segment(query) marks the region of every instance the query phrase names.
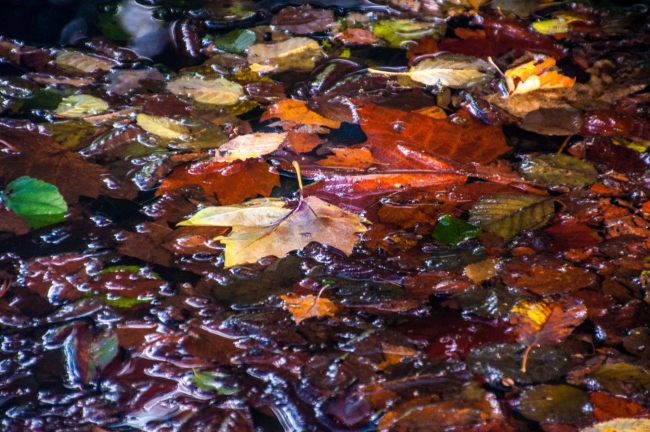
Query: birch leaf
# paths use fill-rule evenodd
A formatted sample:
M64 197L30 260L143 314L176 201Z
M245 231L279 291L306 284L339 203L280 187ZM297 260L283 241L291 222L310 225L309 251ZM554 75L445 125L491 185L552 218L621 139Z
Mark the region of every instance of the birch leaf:
M367 229L362 223L362 218L352 213L343 210L316 197L308 197L301 200L297 208L277 225L271 226L256 226L252 227L234 226L231 233L227 236L218 237L215 239L226 245L224 267L231 267L239 264L252 263L263 257L270 256L282 257L289 252L301 249L313 241L334 247L349 255L358 239L357 233L364 233Z
M161 137L171 139L180 138L189 134L189 129L185 126L174 120L169 118L158 116L153 116L142 113L137 115L137 124L143 129L148 132Z
M108 71L114 67L115 63L107 60L74 51L61 51L57 53L56 60L57 66L65 70L87 73L93 72L98 70L103 71Z
M70 118L80 118L89 116L99 114L107 110L109 106L108 103L101 99L90 95L82 94L80 95L74 95L64 98L58 106L55 112L58 116Z
M295 322L299 323L304 320L313 317L321 318L327 316L334 316L338 308L329 299L320 297L316 297L312 295L298 296L294 293L280 296L284 303L284 307L292 314Z
M177 226L231 226L254 227L275 225L293 211L284 207L285 203L282 199L266 198L250 200L242 205L207 207L201 210L189 219L178 223Z
M215 161L222 161L229 162L238 159L244 160L245 159L254 158L271 153L277 149L283 142L287 133L256 133L252 134L241 135L220 146L215 157Z
M193 98L197 102L219 106L228 106L236 104L244 94L243 86L222 78L210 79L204 79L196 77L185 76L167 83L167 89L174 94L186 96Z
M320 45L315 40L305 37L295 37L284 41L273 44L258 44L252 45L249 49L247 59L252 71L260 73L265 73L278 72L288 70L311 70L315 67L316 61L320 59L323 55Z
M442 54L432 58L427 58L421 61L412 67L406 72L389 72L376 69L368 69L369 72L373 73L389 75L408 76L415 81L427 85L435 85L439 83L445 86L459 88L486 81L492 78L493 74L493 68L489 63L481 59L474 57L462 55L448 54Z
M531 195L510 194L508 195L498 195L480 200L470 209L469 223L480 227L487 231L492 232L506 239L510 238L526 229L533 229L544 225L554 210L554 201L547 196Z

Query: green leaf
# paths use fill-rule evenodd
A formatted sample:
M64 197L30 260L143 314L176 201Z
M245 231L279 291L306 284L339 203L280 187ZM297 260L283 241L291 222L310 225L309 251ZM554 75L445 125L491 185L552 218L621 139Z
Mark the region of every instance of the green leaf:
M487 81L493 76L493 68L489 63L481 59L475 57L455 54L442 54L432 58L427 58L419 62L406 72L389 72L376 69L368 69L368 72L372 73L388 75L407 76L413 80L425 85L436 85L439 83L445 86L457 88L463 87Z
M229 377L227 374L219 372L207 371L200 371L194 373L191 380L197 387L203 390L215 391L220 395L232 395L236 394L240 391L238 388L226 385L224 381Z
M0 195L6 207L24 219L33 228L38 228L63 221L68 208L66 202L56 186L27 176L23 176L11 182L7 187Z
M389 42L390 46L398 48L405 42L416 40L428 35L438 38L444 34L446 30L446 24L444 21L438 22L419 22L406 19L398 19L396 20L381 20L376 22L372 28L374 35Z
M99 98L90 95L83 94L79 95L74 95L64 98L58 106L54 113L59 116L73 118L79 118L99 114L107 110L109 106L108 103Z
M90 349L90 356L93 364L98 370L102 370L108 365L118 352L119 346L117 336L114 334L103 338L94 340L91 344Z
M466 240L479 236L482 232L481 228L473 225L461 219L445 215L439 218L432 234L434 238L446 244L456 245Z
M504 194L482 199L471 208L469 222L506 239L510 238L526 229L533 229L543 226L554 211L554 202L550 197L536 195Z
M256 35L253 31L246 29L241 29L239 30L235 30L219 36L210 36L209 38L217 48L233 53L242 53L255 43L256 39Z
M520 165L519 172L527 179L551 186L560 185L571 187L582 187L596 183L598 176L598 172L592 165L572 156L561 154L545 154L531 157L526 156Z
M189 135L189 129L176 120L159 116L153 116L142 113L138 114L136 122L141 128L148 132L161 137L171 139L181 138Z
M529 419L540 422L563 422L574 423L586 417L588 412L589 400L588 395L580 389L566 385L549 385L543 384L534 387L523 392L519 400L518 407L521 414Z
M236 104L244 94L243 86L222 78L210 79L204 79L197 77L184 76L168 83L166 88L173 93L179 95L188 96L201 103L219 106L227 106Z
M127 309L139 304L149 303L155 299L152 298L130 298L119 296L109 296L104 294L98 295L93 294L89 297L98 298L104 301L107 305L120 308Z

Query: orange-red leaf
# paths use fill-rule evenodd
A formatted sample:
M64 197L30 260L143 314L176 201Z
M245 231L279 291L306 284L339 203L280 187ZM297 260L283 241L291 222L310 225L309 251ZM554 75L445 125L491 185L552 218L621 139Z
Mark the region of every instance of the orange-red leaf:
M349 168L357 170L364 170L375 163L371 152L365 147L359 148L333 148L329 149L335 154L326 158L326 159L317 161L318 165L334 167Z
M313 317L321 318L327 316L334 316L337 311L337 307L328 298L316 297L312 295L298 296L294 293L280 296L284 303L284 307L292 314L295 322L299 323L304 320Z
M278 118L283 121L287 121L305 125L309 125L324 126L335 129L339 128L341 124L340 122L328 119L307 108L306 102L291 99L287 99L278 102L268 107L267 111L261 116L260 121L265 121L274 118Z

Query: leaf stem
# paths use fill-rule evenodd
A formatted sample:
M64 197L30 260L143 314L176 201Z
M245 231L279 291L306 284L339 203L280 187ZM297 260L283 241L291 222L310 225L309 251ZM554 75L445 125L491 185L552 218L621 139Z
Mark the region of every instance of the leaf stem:
M301 195L302 195L303 189L303 184L301 174L300 167L297 161L293 161L292 164L296 171L297 176Z

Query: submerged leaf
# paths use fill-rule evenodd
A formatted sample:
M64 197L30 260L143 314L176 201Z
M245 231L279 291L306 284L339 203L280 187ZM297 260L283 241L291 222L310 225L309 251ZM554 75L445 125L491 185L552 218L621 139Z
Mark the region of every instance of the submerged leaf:
M589 400L587 394L580 389L566 385L547 385L543 384L524 391L519 400L518 405L518 409L521 414L529 419L540 422L576 422L587 416L589 405Z
M321 48L318 42L312 39L305 37L295 37L284 41L273 44L258 44L252 45L249 49L247 59L253 72L264 73L278 72L288 70L311 70L315 67L316 61L320 59L323 55Z
M544 225L554 210L554 201L547 196L509 194L511 195L498 195L480 200L470 210L469 222L479 226L504 238L508 239L526 229L533 229Z
M46 182L26 176L23 176L9 183L4 191L0 193L0 197L5 206L21 217L33 228L38 228L63 221L68 208L66 203L56 186Z
M583 187L595 183L598 178L598 171L590 164L572 156L561 154L545 154L536 156L526 156L520 165L519 172L527 179L551 186L555 186L560 185L572 187Z
M204 79L197 77L184 76L168 83L167 88L169 91L177 95L189 96L197 102L218 106L228 106L236 104L244 94L243 86L222 78L208 79Z
M481 59L475 57L453 54L442 54L432 58L427 58L421 61L411 68L406 72L388 72L375 69L368 69L369 72L379 74L408 76L413 80L423 84L432 86L439 83L445 86L457 88L463 87L487 81L493 76L493 67L487 62Z
M439 218L432 234L433 237L443 243L455 245L469 239L479 236L482 232L481 228L468 223L464 220L446 215Z
M148 114L140 113L137 117L137 123L141 128L150 133L157 135L161 137L170 139L181 138L189 134L189 129L176 120L164 117L147 115Z
M295 322L299 323L304 320L312 317L321 318L327 316L334 316L337 311L337 307L329 299L321 297L316 297L312 295L298 296L294 293L280 296L284 303L284 307L292 314Z
M429 35L438 38L443 35L446 29L446 24L443 20L437 23L433 22L419 22L406 19L398 19L394 20L380 20L373 24L372 29L374 35L387 41L393 47L399 48L404 42L416 40Z
M256 35L253 31L246 29L239 29L217 36L211 37L209 38L217 48L234 53L242 53L255 43L256 39Z
M101 71L107 71L111 69L116 65L114 63L104 59L73 51L61 51L57 53L56 60L57 65L63 69L78 72L90 73L98 70Z
M220 146L215 157L215 161L223 161L228 162L239 159L243 160L245 159L256 158L274 152L282 144L286 137L287 133L256 133L237 136L237 137Z
M90 95L82 94L80 95L74 95L64 98L58 106L54 113L59 116L73 118L77 118L90 116L102 113L107 110L109 106L108 103L101 99Z
M191 380L197 387L203 390L214 391L220 395L232 395L237 394L240 390L225 381L229 376L226 374L221 372L207 371L196 371L192 377Z

